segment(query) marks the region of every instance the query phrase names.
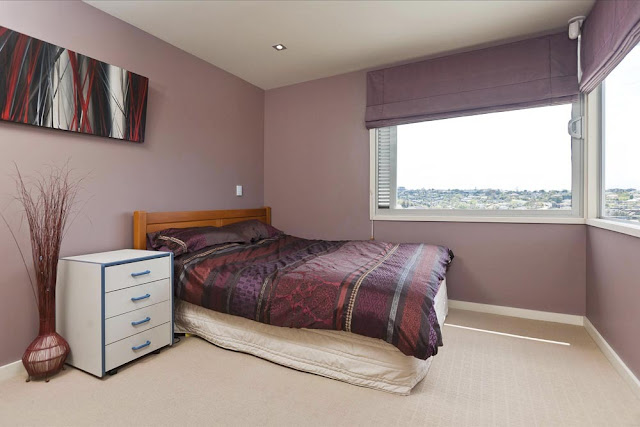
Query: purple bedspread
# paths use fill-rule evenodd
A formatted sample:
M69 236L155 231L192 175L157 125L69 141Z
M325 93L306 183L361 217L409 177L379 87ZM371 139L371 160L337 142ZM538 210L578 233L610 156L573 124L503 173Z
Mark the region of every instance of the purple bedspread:
M309 240L285 235L251 244L222 244L176 258L176 296L181 299L216 311L239 316L273 325L287 327L341 330L381 339L394 345L405 354L425 359L435 354L442 343L441 333L434 306L434 298L454 255L447 247L422 244L396 244L373 241L331 241Z

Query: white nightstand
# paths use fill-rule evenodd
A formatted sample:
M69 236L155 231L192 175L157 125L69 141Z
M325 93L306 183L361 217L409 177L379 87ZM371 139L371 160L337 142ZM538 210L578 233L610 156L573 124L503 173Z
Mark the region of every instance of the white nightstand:
M115 251L63 258L59 260L56 297L56 330L68 341L71 351L66 363L102 378L105 373L115 373L118 367L128 362L173 343L173 253L127 249Z

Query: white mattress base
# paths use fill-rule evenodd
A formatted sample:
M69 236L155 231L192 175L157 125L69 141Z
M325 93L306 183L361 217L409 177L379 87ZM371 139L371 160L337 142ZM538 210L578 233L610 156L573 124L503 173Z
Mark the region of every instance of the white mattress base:
M177 301L175 313L176 332L191 333L221 347L250 354L288 367L357 385L398 394L407 395L415 385L425 377L431 364L431 358L423 360L402 354L396 347L381 340L362 336L342 331L284 328L261 323L240 317L217 312L182 301ZM446 317L447 307L446 284L443 280L435 300L436 310L441 327Z

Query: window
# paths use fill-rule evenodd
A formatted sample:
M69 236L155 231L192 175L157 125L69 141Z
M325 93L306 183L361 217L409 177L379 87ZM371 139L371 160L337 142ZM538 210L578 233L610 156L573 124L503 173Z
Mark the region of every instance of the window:
M391 217L443 216L504 217L581 217L582 157L580 103L576 103L438 120L383 128L375 130L372 151L375 155L372 181L375 185L375 201L372 205L374 218ZM568 134L568 125L573 116L578 120L573 121L574 137Z
M635 47L611 73L603 84L603 129L602 134L600 214L601 218L626 221L636 224L640 223L640 134L634 131L640 117L640 47Z

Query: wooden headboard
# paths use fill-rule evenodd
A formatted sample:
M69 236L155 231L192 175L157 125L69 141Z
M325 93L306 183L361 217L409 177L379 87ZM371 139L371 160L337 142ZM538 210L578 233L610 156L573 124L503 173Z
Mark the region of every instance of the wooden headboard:
M221 226L247 220L256 219L271 225L271 207L263 207L256 209L222 210L200 211L157 212L135 211L133 215L133 249L146 249L146 234L148 233L170 228L180 228L204 226Z

